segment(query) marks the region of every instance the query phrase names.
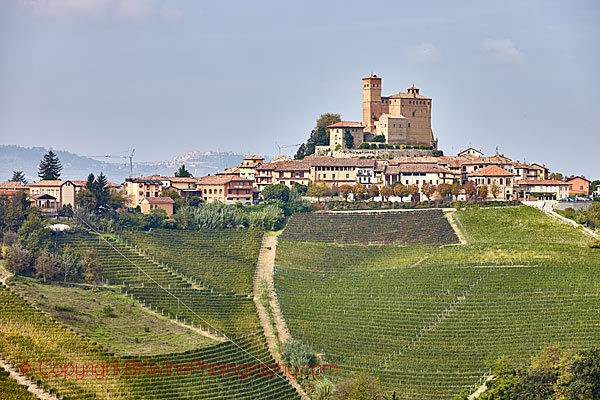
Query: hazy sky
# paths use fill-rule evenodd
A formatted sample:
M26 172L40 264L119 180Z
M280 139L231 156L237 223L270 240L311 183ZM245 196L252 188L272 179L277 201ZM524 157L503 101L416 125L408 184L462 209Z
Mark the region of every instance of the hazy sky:
M135 147L138 161L166 159L190 150L230 150L246 153L277 154L276 142L287 146L305 141L320 112L339 112L345 120L362 120L361 78L373 72L382 77L383 95L404 91L414 83L425 96L432 97L433 129L445 154L453 154L470 145L492 154L496 149L514 159L546 163L553 170L599 177L600 141L598 118L600 111L600 1L392 1L388 2L268 1L84 0L9 0L0 2L0 143L30 146L51 146L85 155L123 152Z

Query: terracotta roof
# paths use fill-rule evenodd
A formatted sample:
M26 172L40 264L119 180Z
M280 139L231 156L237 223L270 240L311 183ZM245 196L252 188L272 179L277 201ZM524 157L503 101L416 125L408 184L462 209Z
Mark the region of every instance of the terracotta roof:
M88 181L78 180L72 180L71 182L75 184L77 186L86 186L87 182Z
M279 155L271 160L270 163L272 163L284 161L292 161L292 159L288 157L283 155Z
M364 79L362 80L369 79L377 79L381 80L381 77L376 76L378 75L372 74L369 76L361 79Z
M238 166L238 168L254 168L262 164L260 161L252 161L254 162L243 163Z
M169 197L144 197L140 202L146 201L149 203L153 203L170 204L175 203L173 199Z
M375 160L362 159L352 158L339 158L324 156L309 156L304 159L309 162L311 167L314 166L343 166L370 167L374 167L375 164Z
M281 163L282 161L278 162L271 162L262 164L256 168L256 171L269 170L275 170L277 164Z
M307 171L310 170L310 166L309 162L303 160L299 160L293 161L283 161L275 163L275 170L280 171L290 171L303 170Z
M6 182L0 183L0 189L22 190L26 189L27 186L21 182L8 181Z
M56 197L46 193L42 193L38 194L31 194L27 196L35 200L42 199L52 199L56 200Z
M551 185L564 185L568 186L569 184L566 182L555 180L549 179L545 179L547 180L520 180L516 181L517 186L518 185L538 185L542 186Z
M416 172L429 173L446 173L451 174L450 171L437 165L421 163L422 164L401 164L389 166L385 169L385 175L396 175L402 173L412 173Z
M108 181L107 186L112 187L119 187L119 188L123 185L111 182L109 182Z
M264 160L264 157L261 157L257 155L251 155L243 158L245 159L243 160Z
M240 170L240 168L238 167L235 167L231 168L227 168L223 171L217 172L216 175L232 175L239 176ZM195 178L196 180L199 178Z
M60 186L69 181L57 180L40 180L40 181L33 183L28 184L28 186L33 187L43 186L60 187Z
M584 177L580 176L571 176L573 177L568 177L566 178L566 182L569 182L576 179L580 179L584 180L589 183L591 183L592 182Z
M159 179L153 178L145 178L141 177L143 178L126 178L126 182L140 183L157 185L161 185L162 183Z
M400 92L390 96L384 97L381 98L384 99L415 99L426 100L430 100L432 99L419 94L413 93L406 93Z
M479 169L472 173L468 174L468 176L514 176L514 174L496 165L490 165Z
M233 181L245 181L252 182L251 180L237 176L231 175L215 175L213 176L208 176L197 178L197 184L200 185L206 184L215 185L220 185L229 183Z
M327 126L327 128L334 128L349 127L360 128L364 128L364 127L361 122L349 121L341 121Z

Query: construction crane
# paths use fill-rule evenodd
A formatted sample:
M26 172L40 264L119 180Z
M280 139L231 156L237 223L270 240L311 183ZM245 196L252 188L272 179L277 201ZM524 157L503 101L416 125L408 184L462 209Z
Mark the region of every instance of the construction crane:
M278 155L281 155L281 150L285 148L294 147L302 145L303 144L299 144L283 145L279 145L276 141L275 144L278 148Z
M129 155L89 155L84 157L97 158L127 158L129 159L130 173L129 178L132 178L133 172L132 167L133 163L133 159L135 151L135 149L133 149Z

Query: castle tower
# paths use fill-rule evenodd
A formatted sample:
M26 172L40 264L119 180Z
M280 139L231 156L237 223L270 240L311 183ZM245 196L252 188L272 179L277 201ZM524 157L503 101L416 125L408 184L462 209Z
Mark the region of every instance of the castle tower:
M381 78L374 75L362 79L363 87L363 123L365 132L370 132L374 131L375 121L378 120L382 113L381 90Z

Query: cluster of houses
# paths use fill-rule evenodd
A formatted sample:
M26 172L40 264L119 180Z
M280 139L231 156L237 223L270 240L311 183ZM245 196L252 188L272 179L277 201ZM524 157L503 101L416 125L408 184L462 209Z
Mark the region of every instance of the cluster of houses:
M419 186L420 190L424 184L436 185L473 182L478 187L485 185L496 190L488 190L487 199L508 200L560 200L572 195L589 195L590 181L583 177L571 177L564 181L549 179L549 170L543 165L514 161L500 154L486 156L479 150L469 148L454 156L439 156L401 157L385 160L323 156L309 156L301 160L294 160L281 155L267 162L263 157L254 155L246 157L240 165L215 174L202 177L168 177L157 175L145 177L127 178L123 184L108 183L111 189L123 191L127 208L139 207L144 214L156 209L163 209L169 215L173 214L174 200L161 194L167 190L173 190L183 197L197 196L207 203L220 202L226 204L251 204L259 200L262 192L267 185L281 184L291 188L295 185L323 184L332 189L347 185L361 184L368 188L374 185L379 187L398 184ZM31 203L39 207L48 215L55 215L63 205L75 206L75 195L85 187L86 181L66 180L42 180L34 183L7 182L0 184L0 194L9 194L23 190Z

